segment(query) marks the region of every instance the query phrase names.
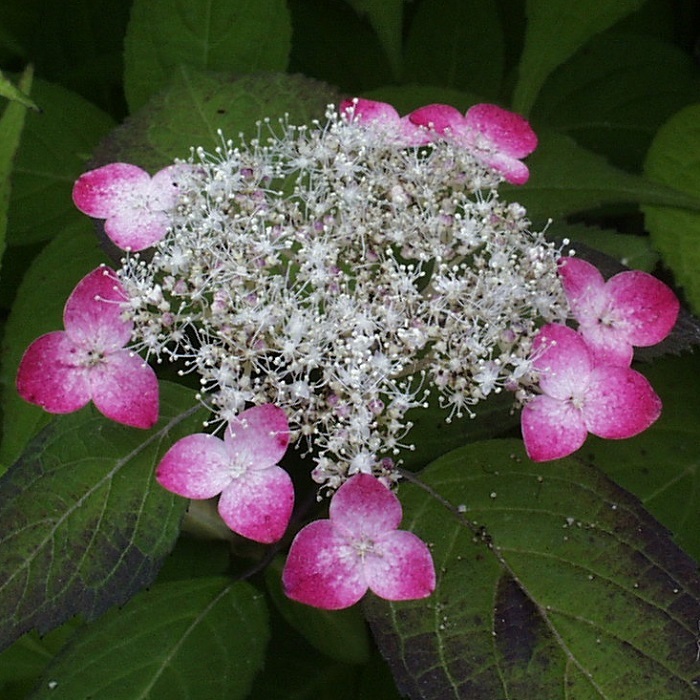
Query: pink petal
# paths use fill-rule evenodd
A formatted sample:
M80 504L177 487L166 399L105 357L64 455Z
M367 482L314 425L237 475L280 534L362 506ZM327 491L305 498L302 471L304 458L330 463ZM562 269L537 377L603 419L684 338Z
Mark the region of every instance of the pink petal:
M593 371L583 410L585 424L590 432L601 437L611 439L621 439L636 435L646 429L660 417L662 403L646 378L638 372L625 367L601 366Z
M375 542L375 552L367 554L364 561L365 576L370 589L377 595L388 600L408 600L424 598L434 592L436 580L434 567L430 551L426 544L413 533L405 531L393 531L385 534Z
M464 116L455 108L448 105L436 104L432 104L416 109L407 116L413 124L433 130L440 134L442 134L449 130L454 132L464 125Z
M548 324L540 330L533 344L534 366L539 373L539 384L542 391L553 398L564 400L579 394L586 388L592 365L591 355L582 337L571 328L558 324Z
M218 506L219 513L231 530L252 540L263 543L271 543L280 539L286 531L294 504L294 492L291 479L285 470L276 466L261 470L249 470L231 481L223 490Z
M122 319L123 305L127 298L123 288L114 271L107 267L100 267L85 276L76 286L67 301L64 311L64 325L69 336L79 345L104 351L120 348L127 344L131 338L133 323Z
M84 355L64 331L57 331L42 336L33 342L26 350L21 360L16 381L18 393L24 400L40 406L48 412L61 414L75 411L86 405L90 399L90 386L86 370L75 363Z
M159 464L156 473L156 478L163 487L172 492L187 498L198 499L206 499L216 496L232 481L230 464L223 440L211 435L199 433L182 438L170 448Z
M522 158L533 152L537 146L538 140L528 121L521 116L492 104L477 104L470 108L463 119L467 127L481 134L493 145L494 149L503 154L516 158Z
M112 241L122 250L139 251L150 247L165 237L171 222L170 216L162 211L154 211L144 208L126 208L113 215L105 222L105 232Z
M284 456L290 440L288 421L285 412L280 408L270 403L245 410L230 423L225 435L225 440L230 460L236 464L254 469L265 469L277 463Z
M605 281L602 275L596 267L584 260L574 257L566 257L559 260L558 272L570 307L574 316L580 323L591 322L597 322L606 307L608 298L605 288Z
M183 181L193 172L193 166L188 164L175 164L164 168L159 171L152 177L150 185L149 200L152 209L164 211L173 209L178 204L182 191Z
M287 596L294 600L322 609L332 610L349 607L359 601L367 591L367 586L357 553L337 531L330 520L319 520L309 524L298 533L292 543L282 576L283 585Z
M661 281L649 274L641 271L627 271L618 274L611 278L606 285L613 309L624 320L627 339L632 345L639 346L653 345L661 341L669 334L676 322L680 307L679 301L671 289Z
M498 153L494 154L481 154L480 152L479 157L491 168L502 174L506 181L512 184L521 185L526 183L529 178L529 169L525 164L515 158Z
M105 356L102 362L88 369L88 375L91 387L92 399L97 409L107 417L122 424L143 429L150 429L158 421L159 401L158 381L154 371L139 355L127 350L118 350Z
M340 111L350 114L359 121L365 123L376 122L381 124L398 125L400 118L398 113L394 107L388 103L359 98L345 99L340 106Z
M124 207L133 206L134 199L147 188L150 182L149 174L137 166L125 163L113 163L88 172L80 176L73 188L73 200L78 209L89 216L104 219L114 215Z
M555 399L541 394L526 404L521 413L521 428L526 450L532 460L538 462L562 458L574 452L582 446L587 436L587 430L580 410L576 409L568 402Z
M579 328L579 332L584 339L595 360L598 364L627 367L631 364L634 353L633 347L628 341L624 324L614 323L610 325L601 322L597 322L589 325L582 323Z
M330 520L351 539L366 537L373 540L381 534L397 528L402 518L402 509L397 496L374 477L367 474L357 474L344 483L333 496L329 509Z

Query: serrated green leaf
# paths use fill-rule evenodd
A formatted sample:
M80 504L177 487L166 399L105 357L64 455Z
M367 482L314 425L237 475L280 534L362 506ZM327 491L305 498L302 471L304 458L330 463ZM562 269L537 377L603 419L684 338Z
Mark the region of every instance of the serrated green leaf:
M249 137L257 133L256 122L269 117L273 123L287 112L291 123L303 124L314 118L322 117L327 105L338 101L338 94L329 86L307 78L274 73L245 76L239 79L228 76L207 74L182 67L177 70L170 87L153 100L148 106L126 124L113 132L96 154L97 161L106 163L122 159L148 169L157 170L172 162L173 158L187 158L192 146L201 146L210 151L221 144L219 130L228 138L237 138L241 132Z
M421 473L421 479L452 506L451 512L433 496L413 486L400 488L405 517L401 527L413 530L431 545L439 580L435 594L427 600L392 604L370 596L365 607L380 647L393 669L401 690L412 698L437 699L504 700L508 698L628 700L663 698L682 700L700 697L700 676L696 662L700 589L696 564L673 544L668 532L645 511L639 502L593 467L572 458L537 464L527 460L520 440L477 443L440 458Z
M658 132L648 152L645 164L645 173L651 180L697 196L700 192L700 103L685 108L669 119ZM687 298L696 313L700 312L700 214L696 211L685 211L645 205L644 210L646 226L650 232L654 245L658 249L667 265L673 270L677 281L684 289Z
M71 700L87 697L127 700L205 698L209 700L238 700L246 697L255 675L263 665L268 636L267 612L263 596L248 584L222 578L200 578L161 584L133 598L123 609L110 611L96 624L85 627L47 669L36 692L31 695L32 700Z
M355 10L358 14L367 16L387 55L395 78L400 78L402 71L402 44L403 22L403 6L404 0L346 0Z
M527 20L525 44L521 58L512 104L515 111L525 114L529 112L543 84L551 72L570 57L590 39L643 5L646 0L579 0L575 3L568 0L527 0L526 10Z
M203 409L192 410L196 402L191 391L177 385L161 382L161 417L156 427L146 432L110 422L91 407L69 415L56 417L28 446L22 456L0 480L0 649L32 628L44 633L78 613L90 620L114 605L123 603L154 579L166 554L172 549L187 502L163 489L155 482L154 473L158 461L175 440L201 426Z
M8 212L12 186L10 177L13 167L15 156L18 149L25 122L26 104L20 100L10 103L5 109L0 119L0 259L5 249L8 219ZM32 68L28 67L20 79L20 93L30 90L32 84L33 72ZM5 80L0 72L0 85Z
M15 86L0 70L0 97L8 98L8 100L17 102L24 107L38 111L39 109L32 99L30 99L26 91L29 88L22 88ZM25 72L23 80L28 81L31 86L32 69L28 68Z
M542 88L530 117L534 123L553 127L570 135L581 145L603 154L618 166L639 171L645 154L656 131L672 114L684 106L700 99L700 76L690 56L671 44L647 35L607 33L590 41L585 50L577 54L553 73Z
M679 189L636 175L630 174L611 165L602 157L591 152L578 145L567 135L542 130L538 149L527 160L531 175L527 184L521 187L505 186L501 188L507 198L517 200L527 208L530 219L539 220L561 217L610 203L643 203L691 209L700 212L700 188L693 193Z
M57 85L37 80L34 85L32 94L42 106L42 114L31 113L27 115L25 131L16 158L9 212L8 245L23 245L50 239L68 224L84 218L72 203L71 194L74 181L85 169L91 153L97 143L114 127L114 120L80 96Z
M674 540L693 557L700 561L700 422L700 355L694 354L681 357L664 358L638 368L646 375L662 399L663 411L659 421L632 441L605 441L592 438L582 451L581 456L594 462L619 484L634 493L651 513L673 532Z
M21 357L30 343L45 332L61 329L63 308L70 293L80 279L104 261L104 254L100 251L97 238L88 219L84 217L65 229L49 243L35 259L25 276L17 292L15 301L6 325L3 339L0 378L3 412L3 439L0 445L0 463L10 465L17 459L29 439L50 421L50 416L40 408L24 401L16 392L15 379Z
M370 657L370 647L367 626L358 608L332 611L321 610L298 603L286 597L282 588L281 577L284 561L280 556L265 570L265 578L268 590L275 605L288 624L298 631L310 644L330 658L349 664L363 664L368 662Z
M144 105L149 98L167 86L175 70L181 66L188 66L203 71L218 71L242 74L260 71L285 71L287 64L291 38L291 20L284 0L147 0L135 0L125 40L125 92L132 113Z
M412 22L406 42L405 57L405 73L414 82L472 91L492 99L498 99L503 81L505 56L504 37L498 8L495 0L435 0L419 5Z

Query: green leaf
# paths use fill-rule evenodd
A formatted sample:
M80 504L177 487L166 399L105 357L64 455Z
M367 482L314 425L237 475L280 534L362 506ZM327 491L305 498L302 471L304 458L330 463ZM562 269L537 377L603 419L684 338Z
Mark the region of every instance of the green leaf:
M284 560L280 556L265 570L265 577L268 590L275 605L288 624L298 631L311 645L330 658L349 664L366 664L370 657L369 635L364 619L357 608L333 611L319 610L288 599L282 590L281 577Z
M36 104L30 99L26 92L31 85L32 71L31 66L25 70L22 81L29 86L22 88L16 87L12 82L3 75L2 71L0 71L0 96L16 102L25 107L36 111L40 111Z
M11 193L11 183L10 176L13 169L14 158L20 143L25 121L26 104L20 100L11 102L7 107L0 118L0 259L5 249L8 218L8 212ZM33 73L32 68L28 66L20 80L20 89L28 92L32 83ZM0 72L0 87L5 80Z
M367 16L387 55L395 78L400 78L402 70L402 44L403 6L404 0L346 0L358 14Z
M272 73L247 76L237 79L221 75L205 74L181 66L175 73L171 86L157 97L143 110L126 124L113 132L103 143L96 155L97 161L106 163L122 159L152 170L162 168L176 158L187 158L193 145L212 150L221 144L219 130L228 138L237 138L241 132L253 137L257 131L256 122L269 117L274 125L276 119L287 113L291 123L308 123L310 119L322 117L327 105L338 101L338 94L325 84L299 76Z
M500 95L504 73L504 39L498 7L495 0L434 0L419 5L412 22L406 43L405 58L405 74L415 82L473 91L494 100Z
M440 458L420 474L424 482L451 505L450 511L432 495L409 485L400 487L405 516L402 527L413 530L431 545L439 581L435 594L426 600L392 604L370 596L364 604L379 646L393 668L400 689L412 698L437 699L504 700L508 698L628 700L663 698L682 700L700 697L700 675L696 664L700 586L696 564L673 544L668 532L645 511L639 502L593 467L572 458L537 464L527 460L520 440L477 443Z
M166 87L177 68L183 65L198 69L242 74L260 71L285 71L287 64L291 38L291 22L285 0L135 0L125 40L125 92L132 113L145 104L151 96Z
M525 114L529 112L543 84L551 72L564 62L593 37L643 5L646 0L579 0L575 3L568 0L527 0L527 22L525 44L519 65L518 78L513 97L513 110Z
M700 189L682 191L637 175L633 175L612 166L602 157L579 146L568 136L544 130L540 135L540 144L534 154L526 160L531 173L530 179L524 187L505 186L501 188L507 198L518 201L525 206L531 219L546 220L550 217L560 217L612 203L640 203L686 208L700 211Z
M73 205L71 195L73 183L86 168L90 154L97 144L114 126L113 120L99 109L78 95L53 84L38 80L34 84L33 95L42 107L42 114L29 113L27 117L25 131L16 159L9 213L8 245L22 245L50 239L66 225L84 217Z
M46 698L72 700L89 697L117 700L139 700L149 698L205 698L209 700L238 700L246 697L254 677L262 666L269 635L264 597L248 584L221 577L196 579L160 584L132 599L123 609L110 611L98 623L85 627L45 671L38 690L30 696L34 700Z
M700 78L695 64L689 55L671 44L646 35L606 33L590 42L584 51L578 53L551 75L541 92L531 114L536 130L538 124L550 126L571 136L581 145L604 155L618 166L639 171L645 154L658 128L675 112L684 106L700 99Z
M696 196L700 190L700 103L683 109L666 122L657 134L648 152L644 172L651 180ZM685 211L654 206L645 206L644 210L646 226L650 232L654 245L658 249L667 265L673 270L677 282L683 287L687 298L696 313L700 313L700 226L700 215L697 211ZM646 204L662 204L650 202Z
M146 432L110 422L91 407L69 415L57 417L31 442L21 457L0 480L0 649L33 627L43 634L78 613L90 621L114 605L122 604L154 579L165 555L172 549L187 502L163 489L154 480L155 467L168 447L177 439L201 426L203 408L194 413L194 393L177 385L161 382L161 419L155 428Z
M105 260L91 225L86 217L81 217L76 224L68 227L49 243L35 259L19 287L14 304L6 325L3 340L0 378L3 412L3 439L0 445L0 464L11 465L19 456L28 440L50 421L50 416L40 408L24 401L16 392L15 379L21 357L31 342L44 333L61 329L63 308L70 293L80 279Z
M675 542L696 559L700 561L700 422L700 357L697 353L680 357L664 358L638 368L646 375L662 399L663 411L660 420L634 440L610 441L591 439L582 451L582 457L592 460L620 485L634 493L651 513L673 532Z

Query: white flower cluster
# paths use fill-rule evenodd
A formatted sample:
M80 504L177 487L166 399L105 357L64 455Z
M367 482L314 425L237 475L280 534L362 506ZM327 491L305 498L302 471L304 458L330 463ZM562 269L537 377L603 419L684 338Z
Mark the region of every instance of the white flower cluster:
M531 381L531 338L542 323L564 321L568 309L557 273L558 251L539 233L530 233L523 206L501 202L497 190L501 177L478 162L469 152L446 139L424 146L407 148L387 140L385 131L329 109L326 122L304 127L262 124L256 140L224 143L213 155L198 149L190 160L170 230L149 260L136 254L125 257L119 274L130 298L130 315L135 322L136 346L155 358L182 362L182 371L199 374L202 399L218 420L227 422L251 404L275 403L286 411L294 437L314 455L313 479L332 490L349 476L360 471L393 480L392 466L400 449L410 445L407 411L434 399L444 407L447 420L472 414L475 403L506 387L517 398Z

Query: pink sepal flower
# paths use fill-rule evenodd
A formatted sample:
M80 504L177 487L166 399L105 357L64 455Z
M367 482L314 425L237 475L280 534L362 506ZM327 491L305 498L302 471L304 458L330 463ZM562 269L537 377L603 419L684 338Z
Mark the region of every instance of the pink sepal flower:
M388 103L358 98L344 100L340 106L340 112L364 124L371 125L382 133L388 140L402 146L418 146L432 142L432 137L429 131L411 122L408 117L401 117L395 108Z
M607 364L629 366L633 357L633 346L650 346L662 341L671 331L676 322L680 307L677 297L669 287L650 274L640 271L623 271L606 281L595 266L579 258L567 257L560 261L559 272L568 302L574 316L579 324L579 331L598 360Z
M292 482L287 472L277 465L285 453L290 439L288 422L284 411L275 405L267 404L247 409L229 423L223 440L209 434L194 434L181 439L170 448L157 468L156 478L163 487L179 495L192 499L209 499L221 493L217 508L223 520L232 531L257 542L270 543L279 540L285 532L293 509L294 495Z
M447 105L433 104L418 109L407 116L411 122L453 139L457 143L470 150L478 158L502 175L511 184L524 184L529 178L529 169L520 160L534 151L537 145L537 137L527 121L521 116L492 104L476 104L463 115L455 108Z
M100 267L81 280L68 298L64 311L64 331L51 332L35 340L26 351L20 363L16 382L19 394L27 401L38 405L51 413L63 414L78 410L92 400L99 411L112 420L137 428L151 428L158 419L158 383L154 371L141 357L124 347L131 338L133 323L122 319L122 307L126 294L114 271L106 267Z
M619 439L631 437L643 431L656 421L661 412L661 401L645 377L639 373L627 367L597 364L583 337L571 328L556 324L549 324L540 330L534 342L534 367L540 374L539 385L542 393L524 406L521 417L522 432L528 456L535 461L545 461L567 456L581 447L589 433L608 439Z
M134 165L123 163L113 163L85 173L78 178L73 189L73 200L78 209L89 216L105 220L105 233L122 250L138 251L152 246L166 235L170 222L169 211L176 206L179 194L178 182L189 166L183 165L172 165L161 170L152 177L145 171Z
M283 584L287 595L294 600L319 608L331 610L349 607L360 600L369 589L382 598L398 601L428 597L435 588L435 571L428 546L413 533L397 529L403 515L399 499L373 476L358 473L342 485L331 500L328 519L312 522L301 530L293 541L283 573Z

